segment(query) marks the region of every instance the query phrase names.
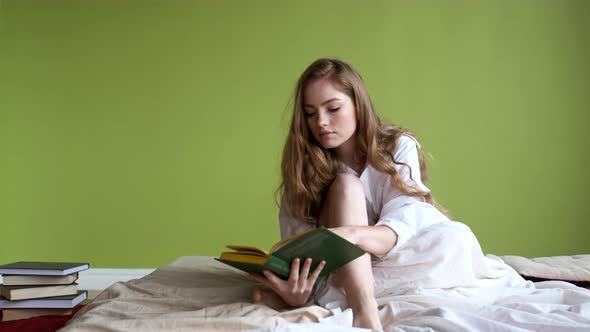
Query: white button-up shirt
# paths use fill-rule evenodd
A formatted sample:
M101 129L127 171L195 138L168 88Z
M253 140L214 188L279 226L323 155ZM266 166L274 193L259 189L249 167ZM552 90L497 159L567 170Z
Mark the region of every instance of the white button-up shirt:
M366 205L369 225L382 225L391 228L398 236L397 243L385 257L394 252L402 246L420 230L431 225L450 220L431 204L424 201L423 197L415 197L404 194L392 183L390 175L379 171L368 165L360 175L345 164L340 163L340 172L353 174L360 178L365 190ZM419 164L418 153L420 146L416 139L408 135L401 135L397 149L394 153L394 160L408 165L409 166L394 164L394 167L403 181L411 187L417 187L422 191L431 191L422 183ZM286 204L282 204L279 214L280 228L282 238L304 231L312 227L312 225L292 216Z

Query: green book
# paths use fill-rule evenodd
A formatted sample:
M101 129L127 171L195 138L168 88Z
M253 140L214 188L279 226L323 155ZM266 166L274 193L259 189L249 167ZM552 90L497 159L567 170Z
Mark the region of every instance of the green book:
M224 252L216 260L247 272L260 273L265 269L269 270L281 277L288 278L290 272L292 259L300 258L300 268L302 268L305 258L312 258L311 272L323 259L326 263L319 276L325 275L353 260L363 255L365 251L343 238L337 235L324 227L320 227L287 238L274 245L268 252L255 247L230 245L226 247L234 251Z

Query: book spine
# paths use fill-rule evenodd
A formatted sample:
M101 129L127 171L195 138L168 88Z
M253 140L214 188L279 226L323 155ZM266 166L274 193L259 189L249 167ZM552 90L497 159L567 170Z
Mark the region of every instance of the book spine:
M290 262L287 262L282 259L277 257L273 255L269 255L267 260L264 265L264 267L272 271L279 276L288 277L290 273L290 269L291 265Z

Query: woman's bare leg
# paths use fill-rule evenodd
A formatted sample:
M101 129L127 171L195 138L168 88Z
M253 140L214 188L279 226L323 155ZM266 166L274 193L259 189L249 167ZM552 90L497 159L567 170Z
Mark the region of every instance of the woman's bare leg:
M378 315L378 309L374 294L374 280L372 272L371 258L368 253L339 268L337 278L340 284L345 290L348 303L353 311L353 326L382 330ZM334 227L355 225L360 226L368 226L368 221L363 183L358 178L350 174L338 174L327 193L320 217L320 223L326 227Z
M381 330L382 327L378 317L378 310L376 301L374 297L373 278L370 255L366 254L338 269L337 279L346 292L347 300L353 311L353 326L358 327L369 328ZM367 226L368 222L364 191L364 187L358 178L349 174L339 174L330 187L325 200L320 217L320 224L326 227L336 227L349 225ZM253 292L253 302L265 304L274 309L282 309L288 306L274 291L255 288Z

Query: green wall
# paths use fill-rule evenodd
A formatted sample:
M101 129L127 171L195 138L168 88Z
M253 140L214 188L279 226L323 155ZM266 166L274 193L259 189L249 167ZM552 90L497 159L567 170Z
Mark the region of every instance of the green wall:
M48 1L0 0L0 262L19 260L84 260L96 267L156 267L183 255L217 255L226 243L252 244L267 248L278 239L277 209L273 197L279 178L280 155L290 117L288 103L299 73L317 57L337 57L350 62L362 73L381 118L415 130L425 149L435 158L430 160L431 188L439 201L473 229L486 253L536 256L590 253L588 222L588 142L590 67L589 27L590 2L584 1L309 1Z

